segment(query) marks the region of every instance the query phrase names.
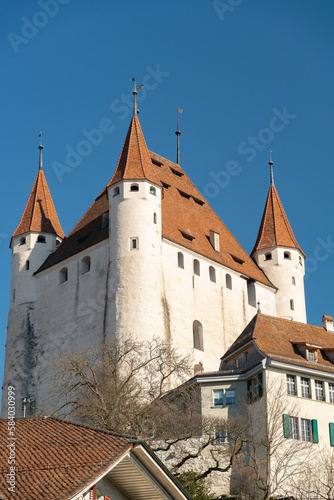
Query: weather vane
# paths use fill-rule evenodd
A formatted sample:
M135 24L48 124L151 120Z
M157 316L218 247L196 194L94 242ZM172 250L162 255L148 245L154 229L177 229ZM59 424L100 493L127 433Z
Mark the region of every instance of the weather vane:
M132 93L134 97L134 101L133 114L134 117L138 115L139 111L137 105L137 98L138 90L144 87L144 85L136 85L136 78L132 78L131 81L134 82L134 89Z

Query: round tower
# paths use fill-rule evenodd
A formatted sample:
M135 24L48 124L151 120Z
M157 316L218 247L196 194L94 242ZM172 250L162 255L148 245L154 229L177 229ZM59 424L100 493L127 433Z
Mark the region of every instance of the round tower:
M121 336L133 335L140 340L152 339L156 332L165 332L165 340L169 341L168 308L163 291L161 222L161 207L162 187L154 169L137 116L133 116L114 176L108 185L111 271L109 280L111 296L114 297L114 309L112 331Z
M304 283L305 267L304 265L305 255L298 244L295 238L274 184L273 173L273 163L270 157L269 165L271 181L268 195L259 231L255 245L251 255L259 266L265 273L269 279L277 288L275 299L277 316L306 323L306 313Z

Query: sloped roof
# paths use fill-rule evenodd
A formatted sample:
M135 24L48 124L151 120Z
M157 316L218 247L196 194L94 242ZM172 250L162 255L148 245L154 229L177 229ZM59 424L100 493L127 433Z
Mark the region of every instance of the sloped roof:
M275 186L272 184L269 189L260 227L255 245L251 253L251 257L259 250L279 246L295 248L299 250L305 258L305 255L298 244L296 240L285 212Z
M301 366L330 372L334 373L334 365L326 355L326 350L334 349L334 333L328 332L324 328L316 326L262 314L257 314L246 327L222 358L222 362L229 357L238 349L252 340L263 354L273 360L285 362ZM296 345L305 344L319 346L318 357L318 362L309 361L304 358Z
M6 475L9 471L8 458L8 420L0 420L0 453L1 459L0 490L5 500L15 498L22 500L30 500L51 498L55 500L67 500L97 477L132 447L132 443L127 439L109 432L103 431L54 418L28 418L16 420L15 432L16 442L15 454L16 466L16 495L7 491Z
M161 185L152 164L151 159L141 128L138 117L136 116L132 118L119 160L114 174L107 186L108 187L122 180L138 180L145 179L156 184Z
M122 179L146 179L155 184L163 186L162 213L162 237L178 244L203 256L273 288L272 284L249 256L197 189L180 166L154 153L147 150L144 138L140 126L138 118L133 117L129 129L115 173L110 181L71 232L58 248L55 253L50 256L37 272L40 272L68 258L108 237L108 230L102 231L102 214L108 210L107 188ZM216 253L209 240L210 230L218 232L220 240L220 253ZM134 151L133 155L128 152Z
M65 236L60 224L58 218L55 208L48 186L43 170L39 169L27 203L20 222L13 235L13 237L21 235L28 232L51 233L63 238Z

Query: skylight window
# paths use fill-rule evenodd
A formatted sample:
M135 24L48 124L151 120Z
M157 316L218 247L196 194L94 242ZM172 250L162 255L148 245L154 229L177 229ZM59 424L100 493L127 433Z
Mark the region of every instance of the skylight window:
M161 167L163 164L155 159L153 157L151 160L153 164L159 167Z
M204 204L205 203L201 200L194 197L193 198L194 202L198 204L199 205L203 206Z
M245 261L241 259L231 254L230 254L234 261L239 264L243 264L244 262Z
M161 180L162 186L166 189L167 189L171 186L170 185L162 181Z
M190 199L190 195L189 195L186 193L180 190L178 190L181 196L187 199Z
M183 176L183 172L177 171L179 170L173 169L171 166L170 168L173 174L179 177L182 177Z
M183 237L188 240L191 241L195 240L194 239L194 237L189 234L182 231L180 231Z

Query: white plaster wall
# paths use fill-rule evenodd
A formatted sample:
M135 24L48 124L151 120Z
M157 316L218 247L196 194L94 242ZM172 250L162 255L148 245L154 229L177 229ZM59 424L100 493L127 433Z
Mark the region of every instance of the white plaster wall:
M304 285L304 276L305 272L304 263L304 259L301 253L296 249L285 247L276 247L259 251L255 256L256 262L264 271L270 280L278 289L276 296L276 308L277 316L306 323L306 311ZM272 260L265 260L265 254L271 252L272 256ZM284 259L284 252L289 252L292 259ZM290 310L290 302L291 298L294 302L294 310ZM296 284L292 285L292 277L295 277Z

